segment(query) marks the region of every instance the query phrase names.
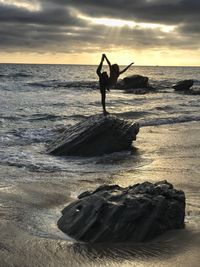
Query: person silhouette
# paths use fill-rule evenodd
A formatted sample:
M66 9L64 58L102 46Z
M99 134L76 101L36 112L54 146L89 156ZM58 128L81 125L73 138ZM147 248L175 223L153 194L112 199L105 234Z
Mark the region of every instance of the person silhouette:
M110 91L109 90L108 86L109 82L109 77L106 71L102 72L101 72L103 64L103 62L105 57L103 54L99 65L96 71L96 72L99 77L99 84L101 96L101 102L103 109L103 114L106 115L109 113L106 110L105 100L106 98L106 90Z
M119 66L118 64L114 64L112 65L105 54L102 54L101 60L96 72L99 77L99 84L101 96L101 102L103 109L103 114L105 115L109 114L106 110L106 106L105 102L106 98L106 91L110 91L110 88L114 87L116 85L118 77L123 73L130 68L133 63L132 63L126 67L121 71L120 72ZM103 64L104 59L105 59L109 67L110 72L110 76L108 76L107 72L101 72Z
M109 82L107 83L109 83L108 87L111 88L116 85L117 81L119 76L125 72L134 64L133 62L126 67L122 70L120 72L119 65L117 64L111 64L106 55L104 54L103 53L104 58L108 64L110 72Z

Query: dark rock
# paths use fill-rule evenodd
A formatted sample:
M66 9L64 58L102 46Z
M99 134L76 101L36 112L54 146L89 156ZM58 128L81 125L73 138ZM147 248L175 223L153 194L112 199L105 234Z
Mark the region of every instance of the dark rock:
M139 75L131 75L133 76L128 76L123 79L124 80L119 80L116 86L116 90L117 89L125 90L125 93L138 94L145 94L156 90L154 87L150 86L148 81L148 77L143 76Z
M136 140L136 136L139 131L139 123L131 123L122 119L110 115L106 116L100 115L96 115L88 118L64 131L58 139L54 143L50 144L49 148L47 152L54 155L58 155L89 156L97 156L105 154L110 153L131 149L132 141Z
M149 86L148 79L149 78L144 76L138 75L133 75L131 76L125 77L123 80L124 85L124 89L129 89L144 88L148 88Z
M138 88L136 89L131 89L125 90L125 92L123 93L130 94L147 94L148 92L147 88Z
M122 79L119 79L117 82L116 87L115 85L115 89L125 90L124 89L124 83Z
M72 203L62 210L62 216L57 223L60 230L77 240L88 242L113 242L136 241L140 242L149 240L171 229L180 229L184 227L185 205L185 192L174 189L172 185L166 181L161 181L154 184L147 182L123 188L117 185L104 185L99 187L93 192L88 191L77 197L80 199Z
M177 91L187 91L191 89L189 88L193 86L193 80L189 79L190 80L186 80L180 81L173 85L172 88L176 89L174 90Z
M200 87L196 86L193 86L191 89L183 91L179 91L179 93L182 93L186 95L200 95Z
M184 91L184 94L191 95L200 95L200 89L193 89L193 88L187 91Z

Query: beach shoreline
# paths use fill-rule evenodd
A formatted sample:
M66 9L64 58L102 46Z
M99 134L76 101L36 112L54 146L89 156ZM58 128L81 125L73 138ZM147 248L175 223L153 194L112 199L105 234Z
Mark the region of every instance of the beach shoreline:
M198 250L200 243L200 229L199 216L200 212L199 197L200 182L199 177L200 126L197 121L188 123L148 127L142 127L135 143L136 153L131 156L127 154L127 158L120 157L120 153L112 159L106 156L101 158L95 158L93 164L100 169L107 168L111 165L122 165L123 169L102 175L100 171L94 175L89 174L74 180L51 174L40 173L40 179L31 181L20 181L13 184L1 187L1 202L0 206L1 220L1 228L0 257L4 267L17 266L102 266L114 266L190 266L194 267L198 266L200 257ZM124 186L145 181L155 182L166 179L178 189L184 190L186 197L186 226L185 230L170 231L149 243L120 245L116 244L98 245L86 245L75 242L58 230L56 223L62 208L68 203L74 200L79 193L88 189L93 189L104 183L117 184Z

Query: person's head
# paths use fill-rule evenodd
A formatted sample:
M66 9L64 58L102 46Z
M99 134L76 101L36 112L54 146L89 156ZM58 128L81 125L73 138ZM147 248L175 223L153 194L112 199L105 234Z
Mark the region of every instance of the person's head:
M107 81L109 77L108 76L107 72L102 72L102 79L106 81L106 79Z
M119 75L120 70L119 69L119 65L118 64L115 64L111 65L111 71L113 72L117 75Z

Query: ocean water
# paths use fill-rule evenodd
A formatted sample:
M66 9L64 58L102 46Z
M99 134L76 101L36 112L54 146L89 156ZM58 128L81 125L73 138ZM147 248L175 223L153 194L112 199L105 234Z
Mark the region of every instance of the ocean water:
M46 154L46 148L48 143L57 138L62 130L76 123L93 114L101 113L101 105L95 66L71 65L34 65L0 64L0 190L1 194L0 214L2 218L2 231L6 226L15 238L4 234L0 243L3 253L4 266L14 266L21 263L20 259L26 261L31 260L31 266L98 266L110 264L114 266L148 266L169 266L175 266L173 260L178 254L182 263L191 256L195 261L193 265L184 266L196 266L198 254L197 243L199 246L200 212L199 196L200 182L200 160L200 95L187 95L174 92L171 84L184 79L194 79L194 88L200 89L200 67L184 67L134 66L124 75L138 74L148 76L150 84L157 88L156 92L142 95L126 94L122 91L113 89L107 95L107 110L111 113L126 119L139 122L141 127L138 138L134 143L137 152L133 155L126 151L93 158L69 157L56 157ZM73 241L57 229L56 222L60 215L60 211L67 203L76 198L77 194L105 183L117 183L124 186L147 180L154 182L165 179L186 192L187 201L186 228L184 234L176 233L171 236L165 236L161 241L136 247L132 245L132 249L122 246L103 248L85 247L79 244L72 248ZM46 256L46 261L37 255L37 250L42 250ZM31 254L24 246L24 241L36 253ZM68 255L68 265L64 256L65 251ZM168 258L167 254L172 255L172 264ZM12 249L16 250L16 255L10 253ZM51 254L57 255L52 261ZM161 260L163 255L165 261ZM185 245L180 246L180 242Z

